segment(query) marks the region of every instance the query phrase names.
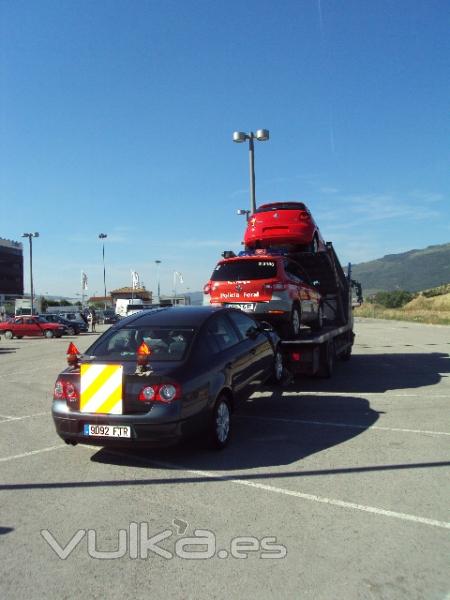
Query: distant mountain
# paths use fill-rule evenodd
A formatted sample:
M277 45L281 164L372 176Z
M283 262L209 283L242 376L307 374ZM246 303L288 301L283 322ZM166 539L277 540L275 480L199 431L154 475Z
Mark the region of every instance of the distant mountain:
M430 246L420 250L415 249L404 253L387 255L380 259L358 264L352 266L352 277L362 284L365 295L376 291L383 290L389 291L397 289L412 291L417 291L442 285L450 282L450 243L441 245Z

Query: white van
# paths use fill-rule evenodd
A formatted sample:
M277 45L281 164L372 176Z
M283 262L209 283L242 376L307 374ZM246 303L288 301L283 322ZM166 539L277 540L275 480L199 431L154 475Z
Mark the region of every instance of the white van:
M145 309L151 308L152 305L149 302L145 302L140 299L117 299L115 311L118 316L122 317L126 317Z

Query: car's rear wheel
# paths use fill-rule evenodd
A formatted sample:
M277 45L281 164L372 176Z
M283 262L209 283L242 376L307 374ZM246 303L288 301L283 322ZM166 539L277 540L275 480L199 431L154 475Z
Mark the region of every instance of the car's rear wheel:
M310 251L315 254L316 253L319 251L319 243L317 235L315 234L311 243L310 247Z
M214 408L212 418L209 429L209 441L212 448L219 450L224 449L230 439L231 427L231 408L229 400L222 394L217 400Z
M282 325L281 329L281 333L282 337L287 339L292 338L297 338L300 332L301 316L300 309L298 305L294 305L291 312L288 322Z
M13 332L9 330L5 331L4 335L6 339L12 339L14 336Z
M44 336L49 339L54 337L53 331L49 330L47 330L44 332Z
M315 321L312 322L310 326L312 330L316 331L320 331L323 327L323 309L322 305L319 305L318 309L318 313Z
M274 384L278 384L282 383L284 370L283 357L279 345L276 349L274 357L273 368L271 380Z

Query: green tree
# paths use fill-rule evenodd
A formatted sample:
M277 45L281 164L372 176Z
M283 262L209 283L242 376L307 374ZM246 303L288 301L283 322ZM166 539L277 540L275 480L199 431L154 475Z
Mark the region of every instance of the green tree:
M391 292L383 291L379 292L375 294L374 299L375 303L388 308L400 308L412 300L415 296L415 294L404 290L389 291Z

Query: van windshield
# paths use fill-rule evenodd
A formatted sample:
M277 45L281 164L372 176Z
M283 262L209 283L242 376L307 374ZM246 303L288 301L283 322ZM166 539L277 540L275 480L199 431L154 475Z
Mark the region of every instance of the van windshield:
M272 260L248 259L220 263L216 266L211 277L211 281L239 281L263 279L268 279L276 277L277 273L277 263Z

